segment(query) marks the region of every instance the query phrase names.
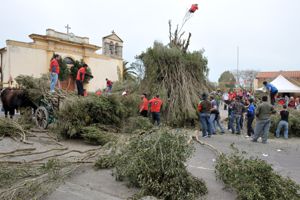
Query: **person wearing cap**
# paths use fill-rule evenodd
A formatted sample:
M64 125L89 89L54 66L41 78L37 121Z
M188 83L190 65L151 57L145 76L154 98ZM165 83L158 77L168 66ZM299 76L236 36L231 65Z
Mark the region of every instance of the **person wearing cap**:
M199 118L201 126L202 132L202 137L211 137L212 133L211 127L210 118L211 102L209 101L206 93L203 93L201 97L201 99L198 105Z
M275 105L275 97L278 92L278 90L273 84L269 83L266 81L264 81L263 84L269 93L270 95L271 104L274 105Z

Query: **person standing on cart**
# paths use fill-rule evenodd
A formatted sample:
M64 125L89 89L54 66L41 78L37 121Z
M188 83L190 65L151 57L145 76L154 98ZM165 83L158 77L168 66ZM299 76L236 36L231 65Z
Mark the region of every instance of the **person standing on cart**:
M49 68L50 74L50 92L53 93L55 92L55 87L57 83L58 79L58 74L59 76L60 70L59 63L58 63L60 59L60 55L56 54L54 54L53 57L50 62L50 70Z

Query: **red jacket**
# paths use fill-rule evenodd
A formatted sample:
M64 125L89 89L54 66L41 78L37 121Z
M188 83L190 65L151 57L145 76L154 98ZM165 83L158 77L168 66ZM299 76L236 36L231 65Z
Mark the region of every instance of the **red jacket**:
M76 80L83 81L84 81L85 74L86 72L86 68L84 67L82 67L78 70Z
M59 74L60 71L58 61L56 59L52 59L50 63L50 67L49 71L52 72L57 73L55 74Z
M149 101L149 105L150 103L151 105L150 111L153 112L160 112L161 107L163 103L162 100L156 97L155 97Z
M148 110L148 106L149 102L147 98L146 99L144 96L143 101L140 105L140 110L144 111L143 110L149 111Z
M111 85L113 84L112 81L108 80L107 80L107 87L113 86Z

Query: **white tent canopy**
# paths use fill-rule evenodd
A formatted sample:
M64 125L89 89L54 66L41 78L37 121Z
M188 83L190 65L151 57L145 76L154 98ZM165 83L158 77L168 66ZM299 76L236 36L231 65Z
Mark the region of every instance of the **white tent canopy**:
M300 87L299 87L291 82L281 75L280 75L276 78L271 82L269 82L277 88L279 93L300 93ZM264 90L264 87L258 89L256 89L260 91Z

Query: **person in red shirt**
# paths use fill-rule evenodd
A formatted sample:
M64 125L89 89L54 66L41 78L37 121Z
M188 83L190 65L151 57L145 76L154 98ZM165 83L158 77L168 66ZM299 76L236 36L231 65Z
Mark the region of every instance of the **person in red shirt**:
M139 111L140 115L144 117L147 117L148 115L148 106L149 102L147 98L146 99L146 95L144 92L141 97L142 101L139 108L140 108Z
M295 97L290 97L289 103L288 104L288 108L296 109L294 108L296 108L296 104L294 98Z
M106 80L107 90L106 91L107 93L111 93L112 89L113 82L107 78L104 80Z
M84 91L83 84L87 68L88 68L88 65L87 64L83 64L83 66L78 70L76 79L76 83L77 87L78 95L83 96L84 96Z
M60 60L60 55L56 54L54 54L53 57L50 62L50 70L49 68L50 74L50 91L51 93L55 92L55 87L57 83L58 79L59 71L60 73L59 65L58 61Z
M160 113L161 107L163 103L161 99L160 100L159 95L156 95L154 98L149 101L150 106L151 104L150 111L152 115L153 123L154 125L155 123L156 121L158 126L159 124L160 126Z
M198 4L192 4L191 8L189 10L190 13L194 13L197 9L198 11Z

